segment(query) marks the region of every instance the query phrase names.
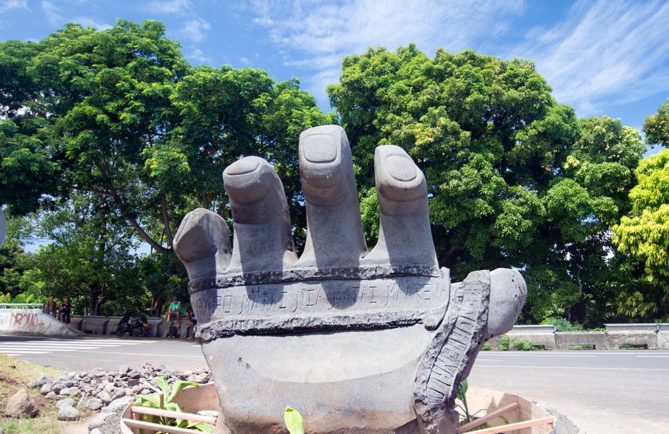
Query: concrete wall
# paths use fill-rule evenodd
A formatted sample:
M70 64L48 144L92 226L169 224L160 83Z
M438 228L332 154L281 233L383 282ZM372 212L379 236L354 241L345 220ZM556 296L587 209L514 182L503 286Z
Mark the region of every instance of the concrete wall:
M41 312L41 310L15 309L0 309L0 333L7 334L19 334L39 336L70 337L79 336L83 334L74 328L70 327L50 316Z
M615 350L626 347L644 349L669 349L669 324L651 324L605 324L606 331L554 332L553 326L516 326L506 334L511 339L528 341L547 350L555 349L562 350L586 349L590 348L597 350ZM497 336L488 342L497 350L501 337Z
M120 316L72 316L71 325L85 333L91 335L112 335L116 328L121 318ZM150 327L145 337L153 337L164 338L168 332L169 326L168 322L159 317L149 317L148 320ZM179 338L186 339L186 321L184 320L179 328Z
M570 350L590 347L597 350L614 350L626 346L650 349L669 349L669 324L606 324L606 331L590 332L555 332L553 325L518 325L506 334L510 339L528 341L547 350ZM121 316L72 316L69 327L49 315L43 314L40 310L20 309L0 309L0 334L18 334L67 337L85 335L110 335L115 329ZM169 328L169 323L158 317L152 317L147 319L151 327L146 337L165 338ZM179 331L179 338L183 339L187 338L186 321L182 321ZM496 336L488 341L494 348L498 349L501 336Z

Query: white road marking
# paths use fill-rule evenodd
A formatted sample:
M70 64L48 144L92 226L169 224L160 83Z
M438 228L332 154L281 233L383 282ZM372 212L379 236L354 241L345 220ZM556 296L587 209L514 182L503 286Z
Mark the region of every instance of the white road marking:
M645 372L647 371L651 372L658 371L669 371L669 368L624 368L602 367L588 367L576 366L572 367L558 366L525 365L485 365L485 368L498 368L537 369L549 369L553 370L557 369L564 370L582 370L605 371L641 371Z
M73 340L65 340L51 339L41 340L37 339L21 340L0 340L0 353L8 354L14 356L25 354L40 354L60 352L85 352L103 349L108 349L155 343L158 341L152 340L91 339Z

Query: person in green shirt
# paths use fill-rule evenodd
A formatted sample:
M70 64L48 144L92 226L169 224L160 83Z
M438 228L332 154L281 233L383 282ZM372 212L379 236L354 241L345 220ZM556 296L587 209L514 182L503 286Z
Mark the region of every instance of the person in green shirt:
M166 316L166 320L168 321L175 320L179 321L180 319L181 309L181 305L176 296L172 296L172 300L168 308L168 310Z

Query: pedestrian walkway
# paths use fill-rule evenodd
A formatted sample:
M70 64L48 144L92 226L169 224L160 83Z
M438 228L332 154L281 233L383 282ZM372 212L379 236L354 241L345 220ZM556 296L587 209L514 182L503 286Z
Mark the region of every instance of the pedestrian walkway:
M148 344L156 342L155 340L116 338L98 339L93 338L69 339L50 339L27 337L12 337L10 338L0 337L0 353L13 356L46 354L57 352L79 352L96 351L101 349Z

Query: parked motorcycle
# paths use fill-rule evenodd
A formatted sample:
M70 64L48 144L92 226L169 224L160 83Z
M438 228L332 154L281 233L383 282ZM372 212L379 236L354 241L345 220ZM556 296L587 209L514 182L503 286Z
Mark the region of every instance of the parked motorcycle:
M143 315L136 317L132 317L130 313L126 312L119 322L115 331L115 334L122 338L126 334L133 337L142 337L148 334L150 326L147 317Z

